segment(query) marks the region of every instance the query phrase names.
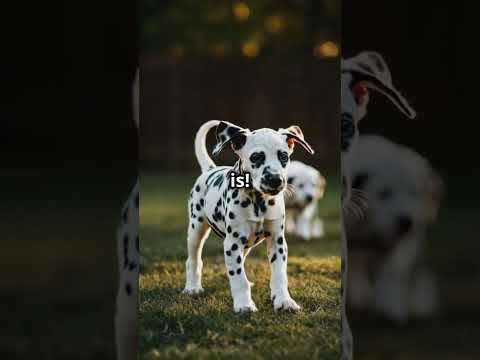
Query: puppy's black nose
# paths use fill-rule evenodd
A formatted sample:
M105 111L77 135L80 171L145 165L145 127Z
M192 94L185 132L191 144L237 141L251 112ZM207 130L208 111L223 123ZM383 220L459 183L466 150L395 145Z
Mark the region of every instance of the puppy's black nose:
M397 217L396 224L396 229L397 235L401 236L404 235L410 231L412 227L413 223L412 219L408 216L404 215L401 215Z
M313 196L309 194L306 196L306 201L307 203L311 203L313 199Z
M275 189L279 188L282 184L282 179L278 176L273 175L268 177L267 176L266 182L269 187L273 189Z

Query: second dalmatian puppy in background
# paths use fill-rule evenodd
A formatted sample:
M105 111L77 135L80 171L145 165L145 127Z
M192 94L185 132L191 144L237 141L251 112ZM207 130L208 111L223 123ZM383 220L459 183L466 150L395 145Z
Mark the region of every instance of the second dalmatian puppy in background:
M288 187L292 192L285 195L286 217L286 231L296 235L307 241L313 238L321 238L324 234L323 223L318 214L318 201L323 198L326 184L326 181L319 171L314 168L299 161L292 161L289 168Z

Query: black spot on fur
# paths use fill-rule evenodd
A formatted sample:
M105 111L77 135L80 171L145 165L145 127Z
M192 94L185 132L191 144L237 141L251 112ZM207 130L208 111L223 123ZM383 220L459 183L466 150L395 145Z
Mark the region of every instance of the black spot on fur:
M203 198L201 198L200 201L200 205L203 207L205 203Z
M227 229L227 233L231 233L232 231L232 230L231 226L228 226Z
M242 260L240 254L237 258L237 263L240 264Z
M239 190L237 189L235 189L232 194L232 199L234 199L238 196Z
M356 129L352 115L348 113L343 113L341 116L341 151L344 152L349 148L353 139L354 138Z
M234 251L238 250L238 245L235 243L234 243L231 248L232 251Z
M240 238L240 239L242 243L242 244L246 244L247 242L247 237L243 236Z
M282 243L283 245L283 237L281 236L277 239L277 243L281 245Z
M288 176L287 182L288 184L292 184L295 178L296 177L291 176L289 178Z
M239 235L239 233L237 232L233 232L232 236L233 234L233 237L237 238Z
M235 274L233 270L229 270L229 275L232 276Z
M125 292L126 290L127 295L131 295L132 291L132 287L131 286L128 282L125 287Z
M216 185L216 187L220 188L223 183L224 179L224 178L223 174L219 174L216 178L213 184L214 188Z
M277 152L278 161L279 160L283 168L285 168L288 163L289 159L289 157L288 152L279 150Z
M279 251L280 254L283 254L283 248L280 247L278 251Z
M193 223L191 225L192 229L196 228L195 227Z
M203 220L203 217L200 216L198 219L199 222L203 222L204 218Z
M276 259L277 258L276 254L274 254L271 259L271 263L273 263Z
M282 260L285 261L286 261L286 257L287 256L283 255Z
M200 204L196 204L196 210L199 211L201 210L201 208Z
M246 198L248 199L245 199L245 200L241 202L241 206L245 208L249 206L251 203L250 199Z
M199 192L200 192L200 187L198 184L195 188L196 191Z
M240 203L240 200L236 199L238 200L235 200L234 204L237 205Z
M250 157L250 159L249 159L252 165L252 168L259 168L264 165L266 157L264 152L262 151L258 152L254 152Z
M129 264L129 268L128 266L129 271L130 271L134 270L137 266L138 265L134 262L132 260Z
M231 251L229 250L227 250L226 253L227 256L231 256Z
M272 206L275 205L275 200L274 199L270 199L268 202L268 205Z
M241 268L238 268L237 270L237 274L240 275L241 273Z
M229 218L232 219L236 218L235 217L235 214L232 212L229 213Z
M257 190L255 193L254 211L256 216L259 216L259 212L266 212L266 208L265 201L262 196Z
M269 231L264 231L264 236L268 237L272 235L271 234Z

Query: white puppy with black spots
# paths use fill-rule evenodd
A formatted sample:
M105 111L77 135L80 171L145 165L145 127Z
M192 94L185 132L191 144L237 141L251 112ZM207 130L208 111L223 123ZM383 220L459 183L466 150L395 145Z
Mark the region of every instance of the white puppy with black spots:
M267 252L271 270L270 290L274 309L295 311L301 308L291 297L288 289L287 268L288 249L285 237L285 208L283 192L286 188L290 158L296 142L313 155L313 150L305 140L299 126L276 130L265 128L252 131L234 125L228 122L212 120L202 125L197 133L195 141L195 151L202 173L197 179L191 192L189 202L188 257L186 264L186 282L184 293L195 294L203 291L201 282L202 274L202 249L211 229L223 239L225 263L233 299L234 312L253 312L258 310L251 297L251 284L247 278L245 270L245 259L250 249L265 240L267 245ZM216 166L208 154L205 144L207 132L216 127L217 144L213 151L214 156L226 147L230 147L239 158L234 166ZM238 189L231 188L229 175L233 172L237 175L249 173L251 177L251 187Z
M325 191L326 181L319 171L314 168L299 161L291 161L288 173L288 188L292 190L292 194L286 194L285 199L285 203L287 211L286 216L286 229L287 233L292 233L307 241L313 238L321 238L324 234L323 223L318 214L318 202L323 196Z
M358 125L361 119L365 117L370 97L369 91L374 90L388 98L399 110L409 118L413 118L417 115L393 84L390 71L383 57L376 52L364 51L354 57L341 60L341 146L342 194L343 219L342 230L342 298L341 307L342 329L342 360L348 360L353 359L353 340L346 313L346 306L348 295L348 242L346 232L346 225L344 219L353 212L357 212L358 193L352 191L352 179L350 171L353 153L352 148L358 138Z
M396 144L385 138L374 135L362 135L353 147L351 171L353 188L364 193L367 204L366 215L363 219L355 219L347 226L350 252L349 285L349 302L352 307L363 309L372 309L392 320L402 322L413 316L427 316L433 314L437 307L436 287L433 275L426 263L426 230L436 219L443 187L441 180L426 159L409 148Z

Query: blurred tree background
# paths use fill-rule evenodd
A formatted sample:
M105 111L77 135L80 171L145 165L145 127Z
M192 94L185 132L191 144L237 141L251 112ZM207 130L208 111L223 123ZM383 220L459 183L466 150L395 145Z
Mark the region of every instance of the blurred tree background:
M325 173L338 173L339 133L337 117L339 102L340 0L260 0L240 1L218 0L145 0L143 4L141 20L142 66L141 94L142 98L142 168L172 172L198 172L193 150L194 133L202 123L211 119L222 119L250 128L270 127L277 128L297 124L301 126L307 138L318 152L314 159L308 159L298 152L296 157L316 166ZM218 162L226 161L221 156Z

